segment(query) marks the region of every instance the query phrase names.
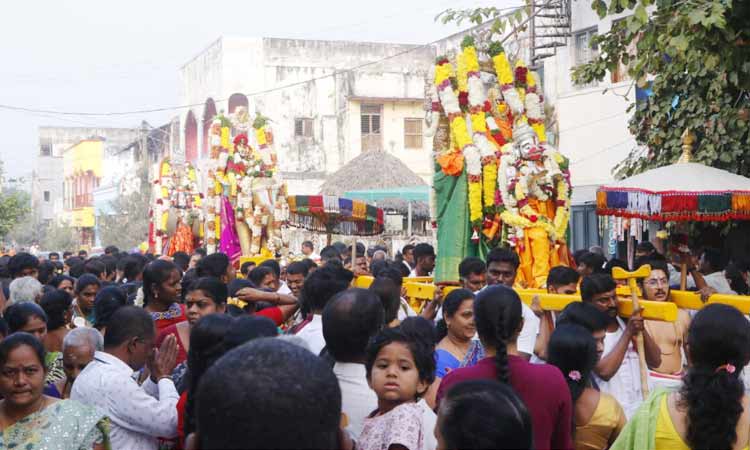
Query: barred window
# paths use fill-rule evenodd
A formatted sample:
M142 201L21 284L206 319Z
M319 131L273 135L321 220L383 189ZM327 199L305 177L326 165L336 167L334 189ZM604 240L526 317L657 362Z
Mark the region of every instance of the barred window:
M406 118L404 121L404 144L407 149L423 149L422 119Z

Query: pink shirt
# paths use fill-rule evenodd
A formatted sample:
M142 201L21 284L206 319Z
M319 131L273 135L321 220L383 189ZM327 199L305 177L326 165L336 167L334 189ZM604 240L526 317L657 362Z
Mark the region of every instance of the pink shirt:
M357 449L368 450L386 450L392 445L401 445L410 450L424 450L424 434L421 407L415 403L403 403L384 415L373 416L377 411L365 419L363 429L357 444Z
M511 386L525 404L531 417L534 437L534 447L538 449L573 449L572 430L572 402L568 386L558 368L547 364L531 364L519 356L508 355ZM452 386L464 381L479 379L498 379L493 357L480 360L475 366L456 369L447 374L442 380L437 395L437 405Z

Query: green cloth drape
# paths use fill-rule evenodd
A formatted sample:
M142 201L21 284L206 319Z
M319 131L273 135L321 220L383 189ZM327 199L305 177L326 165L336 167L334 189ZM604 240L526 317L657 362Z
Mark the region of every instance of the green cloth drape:
M440 170L440 166L436 164L433 182L435 191L437 210L437 255L436 266L433 274L435 282L459 282L458 266L463 259L468 256L476 256L477 246L471 243L471 237L472 231L469 220L468 189L467 177L465 168L461 175L457 177L446 175Z

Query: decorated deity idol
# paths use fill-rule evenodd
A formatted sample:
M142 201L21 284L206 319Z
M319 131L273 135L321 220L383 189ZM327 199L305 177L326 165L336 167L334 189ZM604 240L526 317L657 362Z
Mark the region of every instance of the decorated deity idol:
M426 95L431 99L428 134L434 136L435 175L431 203L431 213L438 235L438 259L435 274L436 281L458 281L457 264L468 255L485 256L495 246L510 246L518 253L521 261L517 280L520 285L532 288L543 287L551 266L569 264L567 247L565 241L569 210L569 177L567 160L546 142L543 101L537 76L526 68L522 61L517 61L513 69L500 43L490 43L483 49L488 59L480 63L478 50L473 37L469 36L462 43L462 50L453 58L439 57Z
M179 251L191 254L195 247L199 245L203 237L203 220L202 203L203 195L200 191L196 172L192 165L187 163L172 162L168 159L164 159L159 166L158 175L154 181L154 203L151 211L152 221L150 229L150 240L154 252L158 254L165 254L170 256Z
M207 217L209 235L207 242L215 245L207 248L209 252L218 248L241 256L255 256L262 253L271 254L282 249L284 243L274 226L280 227L286 219L276 220L282 205L278 204L279 192L284 192L284 185L278 176L276 155L271 146L273 140L265 118L259 115L252 123L245 107L240 107L228 118L218 115L210 134L220 137L210 142L219 144L212 147L209 174L210 178ZM232 130L235 134L231 144L228 138Z

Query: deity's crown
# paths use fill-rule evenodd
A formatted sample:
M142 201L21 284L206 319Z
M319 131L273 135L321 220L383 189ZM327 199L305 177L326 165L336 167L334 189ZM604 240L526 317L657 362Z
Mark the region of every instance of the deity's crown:
M535 141L536 139L536 134L532 127L528 125L528 123L524 121L519 121L514 125L513 130L513 141L520 143L528 140Z

